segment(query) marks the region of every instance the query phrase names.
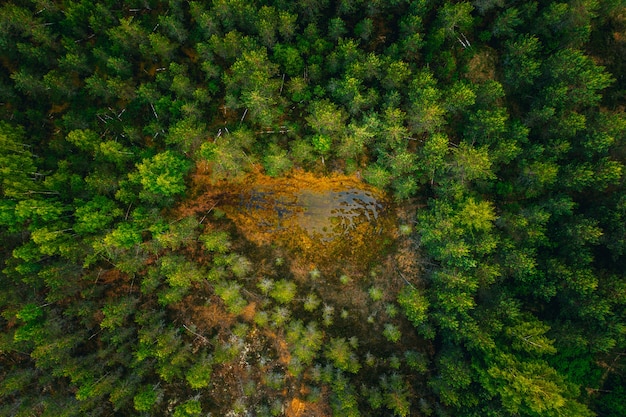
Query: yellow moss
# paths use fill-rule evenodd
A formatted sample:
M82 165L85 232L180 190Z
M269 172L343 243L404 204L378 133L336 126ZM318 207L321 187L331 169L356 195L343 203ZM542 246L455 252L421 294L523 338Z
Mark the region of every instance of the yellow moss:
M321 177L302 171L295 171L285 177L275 178L258 173L247 176L242 182L213 184L210 191L222 195L218 206L235 224L246 238L259 245L276 244L289 250L295 255L315 263L330 260L337 262L368 262L379 254L381 249L396 233L386 196L378 190L363 183L356 176L336 175Z

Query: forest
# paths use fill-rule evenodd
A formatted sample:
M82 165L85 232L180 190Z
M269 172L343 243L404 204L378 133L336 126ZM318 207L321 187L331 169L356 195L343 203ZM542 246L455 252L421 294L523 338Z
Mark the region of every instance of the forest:
M0 4L0 416L243 416L624 417L626 410L626 3L621 0L8 0Z

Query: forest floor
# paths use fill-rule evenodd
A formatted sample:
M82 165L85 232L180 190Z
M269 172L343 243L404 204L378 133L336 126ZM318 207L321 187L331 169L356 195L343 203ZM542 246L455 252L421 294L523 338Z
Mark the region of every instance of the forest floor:
M244 286L250 304L236 317L219 308L217 303L201 305L191 299L186 300L180 314L187 317L202 331L229 327L238 320L254 325L255 315L265 307L257 284L265 277L288 280L295 283L298 289L296 300L303 301L306 295L314 293L320 298L323 308L333 309L333 324L322 325L328 338L356 338L359 342L359 357L374 355L378 369L389 367L388 360L400 351L417 350L429 356L432 347L418 336L414 328L402 315L396 303L397 293L408 284L419 287L423 266L417 253L419 249L408 230L412 230L419 204L412 202L397 204L381 192L365 184L355 175L319 175L296 170L276 179L256 171L238 182L212 181L208 166L199 165L194 172L191 198L176 209L175 216L181 218L194 215L209 227L227 230L231 236L233 249L248 258L253 266L252 276ZM316 402L306 401L311 386L306 384L307 376L288 375L283 395L286 416L328 415L328 392L325 388ZM248 358L263 356L264 351L273 358L273 366L288 370L291 357L283 328L260 328L247 334ZM241 360L240 369L234 369L232 364L214 374L214 380L221 380L224 391L238 392L242 380L256 380L264 378L262 372L252 375L244 370L247 360ZM307 311L300 302L292 308L292 319L305 322L320 321L319 312ZM383 336L385 325L391 323L402 332L401 346L390 342ZM360 374L365 382L378 372Z

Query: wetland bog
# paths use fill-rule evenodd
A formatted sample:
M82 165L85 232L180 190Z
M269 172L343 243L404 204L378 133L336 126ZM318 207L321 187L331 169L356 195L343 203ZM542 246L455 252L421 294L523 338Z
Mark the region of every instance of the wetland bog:
M322 177L302 171L294 171L290 175L279 178L274 178L258 173L249 175L240 182L220 182L202 187L203 194L199 199L205 199L205 204L223 212L234 224L241 235L258 246L269 245L280 247L291 257L320 266L332 262L344 265L368 265L382 255L383 249L391 244L397 235L394 207L384 193L360 181L356 176L337 175Z

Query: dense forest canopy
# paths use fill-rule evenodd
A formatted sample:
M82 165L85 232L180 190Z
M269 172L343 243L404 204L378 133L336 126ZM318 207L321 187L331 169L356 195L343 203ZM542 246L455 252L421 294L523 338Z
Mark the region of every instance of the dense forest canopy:
M0 416L216 415L225 416L626 416L626 128L625 107L626 6L622 0L366 0L103 0L6 0L0 8ZM306 181L308 190L340 193L342 181L381 213L382 227L365 225L358 245L351 231L334 243L287 231L289 238L257 240L251 236L241 190L280 190L280 204L269 209L278 223L297 194L296 210L308 209L296 184ZM344 227L328 214L323 227Z

